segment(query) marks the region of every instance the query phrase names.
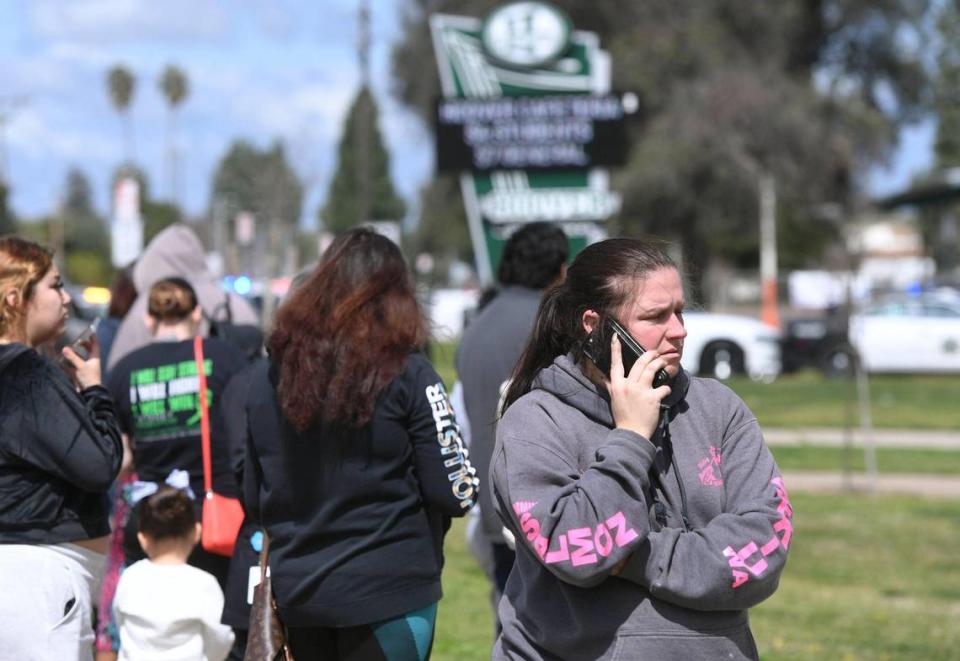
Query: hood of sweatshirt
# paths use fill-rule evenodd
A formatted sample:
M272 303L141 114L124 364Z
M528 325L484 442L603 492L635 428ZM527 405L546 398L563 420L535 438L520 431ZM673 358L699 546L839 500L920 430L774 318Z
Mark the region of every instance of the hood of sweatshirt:
M178 276L184 278L196 288L216 282L208 270L203 247L198 237L189 227L178 223L166 228L154 237L137 262L133 272L133 280L138 293L148 292L154 283L163 277Z
M18 343L10 343L12 344L0 345L0 372L2 372L19 356L31 350L30 348L25 345Z
M593 420L608 427L614 427L608 390L603 386L592 382L575 362L573 353L556 357L552 365L540 371L534 379L533 388L541 389L553 395L565 403L577 409ZM663 401L664 406L672 408L684 400L690 385L690 377L682 368L669 383L672 392Z
M150 287L160 279L175 276L185 279L193 286L202 308L209 318L226 319L226 302L229 296L230 313L234 322L240 324L258 324L257 316L251 305L241 297L227 294L207 266L204 248L194 231L186 225L178 223L166 228L154 237L139 258L133 271L133 279L139 296L118 329L109 357L109 368L113 368L119 360L134 350L149 343L152 339L142 318L146 312ZM205 324L201 329L201 334L207 333Z

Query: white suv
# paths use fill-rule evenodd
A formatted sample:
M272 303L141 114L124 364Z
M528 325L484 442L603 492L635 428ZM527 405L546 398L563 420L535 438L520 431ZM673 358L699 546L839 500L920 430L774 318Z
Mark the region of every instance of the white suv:
M685 369L693 374L724 379L736 374L747 374L752 380L771 382L778 376L781 370L780 341L781 333L755 319L739 315L686 311L683 317L688 334L684 342L682 364Z
M866 372L901 373L939 372L953 373L960 372L960 303L929 295L913 297L903 296L883 299L869 304L862 313L850 316L850 343L860 352Z

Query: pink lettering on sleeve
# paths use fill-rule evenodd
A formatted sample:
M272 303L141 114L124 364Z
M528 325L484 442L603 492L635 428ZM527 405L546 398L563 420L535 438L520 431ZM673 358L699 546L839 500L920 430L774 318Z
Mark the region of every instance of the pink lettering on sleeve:
M596 564L600 557L607 557L617 548L622 548L638 538L638 533L628 524L623 512L618 512L603 522L594 527L584 527L572 529L552 536L552 542L543 535L541 522L532 515L531 511L537 503L533 501L520 501L512 504L522 532L538 556L546 564L569 562L574 566Z
M728 563L731 568L736 568L747 569L754 576L758 576L762 575L769 565L762 557L752 565L747 563L750 558L758 551L758 547L755 542L751 542L738 551L729 546L723 550L723 554L728 557Z
M547 564L553 564L570 560L570 554L568 550L567 538L565 534L558 537L559 548L548 552L544 558L544 562Z
M532 509L536 505L536 501L520 501L513 504L514 512L519 515Z
M782 477L778 476L770 479L775 488L775 496L779 501L776 509L780 517L772 526L774 535L759 548L756 542L751 541L738 551L729 546L723 550L723 554L727 559L732 572L733 580L732 589L739 588L750 580L751 576L760 577L767 569L769 565L764 559L782 548L785 552L788 548L792 537L793 528L791 519L793 512ZM754 564L748 564L748 559L759 551L761 556Z
M583 528L571 529L567 531L566 536L574 550L571 556L571 561L572 565L577 566L592 564L596 564L598 559L594 552L594 547L592 537L593 531L589 528L585 527Z
M634 529L628 526L623 512L618 512L606 520L606 525L610 530L615 531L615 542L617 546L622 547L637 539L638 535Z
M594 535L594 547L599 554L604 557L608 556L613 549L614 540L606 526L602 523L597 526Z
M748 581L749 577L748 573L737 570L733 570L734 581L731 587L735 589Z

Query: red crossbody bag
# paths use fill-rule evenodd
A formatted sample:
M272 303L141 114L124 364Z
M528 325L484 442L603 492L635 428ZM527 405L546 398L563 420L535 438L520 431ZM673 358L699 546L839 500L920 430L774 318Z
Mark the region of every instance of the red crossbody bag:
M244 519L244 513L240 500L214 493L212 483L212 463L210 433L210 424L207 394L207 384L204 366L202 337L197 336L194 341L194 353L199 385L199 402L201 418L202 455L204 475L204 496L202 508L202 527L201 544L204 549L211 553L224 556L232 556L239 532Z

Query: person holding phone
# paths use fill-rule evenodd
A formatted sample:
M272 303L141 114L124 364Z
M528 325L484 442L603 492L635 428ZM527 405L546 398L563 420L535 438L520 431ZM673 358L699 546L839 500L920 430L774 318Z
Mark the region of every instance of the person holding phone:
M685 298L680 271L661 245L624 237L600 242L584 248L569 267L565 281L547 292L539 309L532 334L507 392L492 463L492 489L498 514L516 538L517 558L498 610L503 630L494 647L493 659L757 659L758 655L746 612L775 591L792 537L792 511L782 479L755 418L744 403L721 382L690 376L680 365L686 333L683 321ZM635 343L632 368L624 370L625 357ZM619 323L622 341L611 319ZM661 370L668 378L659 386Z
M101 383L99 350L95 338L90 340L85 360L69 347L63 348L63 357L70 364L72 379L59 366L42 356L36 348L54 342L63 332L70 300L49 249L15 236L0 237L0 587L0 659L91 659L93 654L92 604L103 567L109 534L107 492L120 468L122 455L121 433L111 399Z

